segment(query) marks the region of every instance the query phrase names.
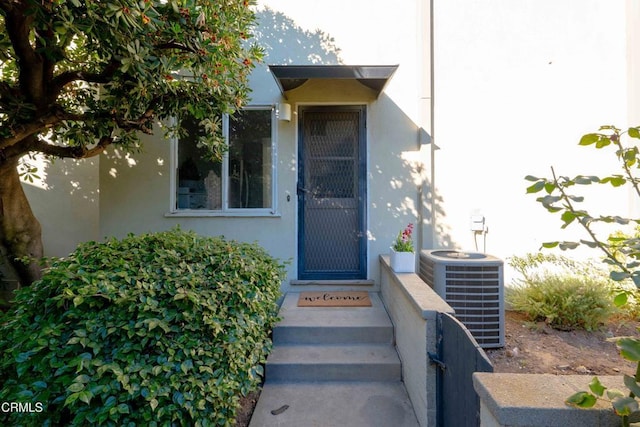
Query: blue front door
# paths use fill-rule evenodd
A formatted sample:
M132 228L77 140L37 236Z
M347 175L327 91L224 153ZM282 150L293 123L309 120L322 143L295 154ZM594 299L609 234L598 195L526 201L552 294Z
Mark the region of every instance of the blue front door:
M366 112L364 106L333 106L329 107L301 107L299 114L299 168L297 189L299 214L298 261L299 279L333 280L340 279L366 279L366 141L365 120Z

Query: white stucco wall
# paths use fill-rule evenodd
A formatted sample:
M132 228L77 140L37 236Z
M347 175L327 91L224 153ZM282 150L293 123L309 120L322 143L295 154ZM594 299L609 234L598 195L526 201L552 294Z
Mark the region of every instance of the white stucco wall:
M537 251L544 241L573 239L580 234L570 229L560 231L560 219L549 214L524 190L529 184L523 179L526 175L550 176L550 165L561 175L610 173L616 162L602 160L602 155L591 148L577 147L582 134L598 130L600 125L613 124L623 128L628 125L625 11L625 3L602 0L575 1L567 0L485 0L471 2L459 0L436 1L434 6L435 84L435 142L440 149L435 153L436 185L442 211L438 221L446 232L436 237L435 246L450 246L473 251L476 247L470 228L470 216L477 213L485 216L489 232L486 237L486 251L501 258ZM626 215L628 211L626 195L622 192L616 200L609 192L595 192L591 208L613 207L613 211L603 213ZM478 249L483 250L484 240L478 236Z
M33 164L39 168L37 174L42 178L22 184L34 214L41 224L45 256L64 257L74 250L79 243L86 241L99 239L99 157L79 161L68 159L52 161L42 159L36 160Z

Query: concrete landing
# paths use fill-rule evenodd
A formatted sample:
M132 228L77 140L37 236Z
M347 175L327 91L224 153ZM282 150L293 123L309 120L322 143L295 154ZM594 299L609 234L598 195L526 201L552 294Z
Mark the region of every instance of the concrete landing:
M282 320L274 327L273 336L274 347L266 362L266 380L249 427L279 426L284 427L364 427L374 426L415 427L419 425L401 377L401 364L395 348L393 326L378 293L370 293L373 307L297 307L299 293L291 292L286 295L279 313Z
M411 427L419 426L402 381L396 382L355 382L291 383L266 383L260 397L249 427ZM276 415L270 413L282 408L288 404L287 409Z

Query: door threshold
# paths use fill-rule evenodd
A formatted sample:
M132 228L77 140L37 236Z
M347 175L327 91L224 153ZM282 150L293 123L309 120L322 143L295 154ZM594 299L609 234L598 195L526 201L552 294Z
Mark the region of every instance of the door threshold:
M371 287L375 286L375 280L291 280L290 283L291 286L326 286L330 287L337 286L335 287L344 286L356 286Z

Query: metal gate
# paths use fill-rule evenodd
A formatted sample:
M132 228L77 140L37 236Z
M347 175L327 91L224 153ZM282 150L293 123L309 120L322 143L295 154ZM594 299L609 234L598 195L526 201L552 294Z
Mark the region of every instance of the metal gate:
M479 398L473 387L472 376L473 372L493 372L493 367L486 354L463 324L452 315L445 313L439 313L437 319L438 342L437 340L438 355L429 354L431 361L438 365L437 386L437 426L442 427L454 426L467 427L480 426L480 405Z

